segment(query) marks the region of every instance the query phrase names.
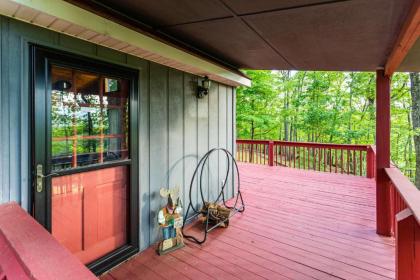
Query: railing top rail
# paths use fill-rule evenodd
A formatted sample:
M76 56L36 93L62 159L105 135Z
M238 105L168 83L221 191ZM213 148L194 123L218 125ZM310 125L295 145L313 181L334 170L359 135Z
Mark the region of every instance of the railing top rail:
M348 144L337 144L325 143L305 142L283 141L257 140L241 139L237 139L237 143L252 144L267 144L272 141L274 145L294 146L303 147L309 147L330 148L334 149L353 150L358 150L367 151L368 149L375 148L371 145Z
M269 140L258 140L242 139L237 139L236 141L237 143L252 144L267 144L271 141ZM271 142L273 142L272 140Z
M387 168L385 170L388 176L395 188L403 199L404 201L412 212L418 223L420 224L420 191L416 187L407 177L403 175L399 169L395 167Z

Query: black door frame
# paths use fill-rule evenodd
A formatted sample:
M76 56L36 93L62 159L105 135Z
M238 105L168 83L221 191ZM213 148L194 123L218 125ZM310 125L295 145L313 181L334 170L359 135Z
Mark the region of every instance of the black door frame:
M51 123L48 116L51 112L50 100L51 84L50 75L51 65L70 67L74 69L92 72L130 80L129 117L129 137L130 159L77 168L70 170L54 171L58 176L117 166L130 166L129 182L130 182L129 200L128 243L105 256L87 265L97 275L101 274L139 251L139 181L138 158L138 80L139 74L137 70L119 66L58 50L52 49L34 44L30 46L31 64L31 110L32 121L31 128L32 166L31 187L32 206L34 218L49 231L51 231L51 177L45 178L43 192L37 192L35 182L35 171L37 164L44 164L44 174L51 174L51 167L50 163L51 153L49 146L51 142Z

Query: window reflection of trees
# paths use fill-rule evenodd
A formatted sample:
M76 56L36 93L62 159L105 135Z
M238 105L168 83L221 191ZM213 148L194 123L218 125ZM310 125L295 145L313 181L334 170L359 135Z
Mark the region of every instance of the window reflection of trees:
M61 169L98 163L106 161L128 158L127 144L128 118L128 107L127 88L121 90L119 81L115 79L103 78L88 73L85 78L82 73L67 70L71 75L67 79L72 82L73 86L83 80L85 81L83 88L66 90L53 90L51 95L52 107L51 113L52 121L52 153L55 169ZM65 71L61 70L60 75L56 78L62 78ZM103 83L101 88L100 82Z

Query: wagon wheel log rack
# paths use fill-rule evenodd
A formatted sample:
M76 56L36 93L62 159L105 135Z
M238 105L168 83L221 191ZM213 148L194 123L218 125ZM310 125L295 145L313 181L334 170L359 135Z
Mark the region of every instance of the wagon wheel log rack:
M231 152L223 148L214 148L207 152L200 160L193 174L190 185L189 192L189 204L186 211L182 228L182 233L185 238L198 244L202 244L206 241L208 233L214 229L221 226L227 227L229 223L229 219L238 213L244 212L245 207L240 188L240 178L238 165ZM203 192L203 171L211 154L221 152L226 156L227 165L225 177L219 193L215 201L209 202L205 200ZM205 224L203 237L201 240L197 237L185 234L184 231L185 225L199 218L200 215L205 218L204 223ZM233 171L236 171L237 185L237 190L233 199L235 202L233 206L228 206L225 197L225 190L230 172L236 173ZM202 206L200 209L194 205L192 198L192 192L196 179L200 182L198 183L201 198ZM234 169L230 167L233 162ZM193 214L189 216L191 210ZM199 179L197 179L198 173L199 175ZM235 186L232 186L234 191Z

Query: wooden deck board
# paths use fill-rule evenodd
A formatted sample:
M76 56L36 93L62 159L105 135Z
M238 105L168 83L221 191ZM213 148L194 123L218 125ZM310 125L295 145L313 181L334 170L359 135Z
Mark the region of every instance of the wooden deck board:
M304 280L309 279L367 279L371 280L394 279L394 239L377 236L375 229L375 185L373 180L354 176L316 172L285 168L246 164L240 164L242 189L247 211L232 218L229 229L218 229L210 233L207 241L202 247L188 242L187 246L166 256L156 256L154 248L150 248L106 274L101 279L286 279ZM188 230L195 234L200 234L199 228L195 226Z

